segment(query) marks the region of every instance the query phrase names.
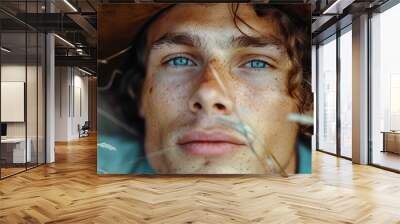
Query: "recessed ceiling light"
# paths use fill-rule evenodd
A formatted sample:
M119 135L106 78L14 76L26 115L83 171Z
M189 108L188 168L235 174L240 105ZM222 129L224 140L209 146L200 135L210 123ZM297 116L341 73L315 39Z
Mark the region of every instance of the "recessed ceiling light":
M90 76L94 75L93 74L79 67L78 66L78 70L79 70L84 73Z
M74 45L70 42L60 36L56 34L53 35L69 46L73 48L75 48L75 45Z
M11 50L4 47L1 47L1 49L0 47L1 51L3 51L7 53L10 53L11 51Z

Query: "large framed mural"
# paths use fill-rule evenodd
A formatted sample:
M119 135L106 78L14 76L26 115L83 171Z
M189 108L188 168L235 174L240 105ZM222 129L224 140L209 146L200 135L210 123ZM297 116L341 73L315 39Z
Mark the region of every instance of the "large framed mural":
M313 98L311 90L311 11L309 5L301 4L201 3L161 4L101 4L98 14L98 71L98 159L97 170L99 174L270 174L286 176L292 174L311 173L311 138L313 130Z

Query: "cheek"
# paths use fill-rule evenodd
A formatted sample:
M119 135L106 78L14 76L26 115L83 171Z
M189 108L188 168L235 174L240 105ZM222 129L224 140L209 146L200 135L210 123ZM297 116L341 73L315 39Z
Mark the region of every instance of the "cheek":
M288 121L287 117L289 113L296 112L296 104L294 99L287 95L286 91L282 91L278 88L273 86L264 86L263 88L241 87L237 87L236 102L236 107L243 120L246 120L256 132L263 133L288 127Z
M153 120L159 122L160 125L167 125L169 120L175 120L175 118L186 110L188 99L188 86L180 82L174 81L162 76L162 74L154 74L152 79L148 81L147 92L145 89L146 97L147 109L145 112L145 116L146 120Z

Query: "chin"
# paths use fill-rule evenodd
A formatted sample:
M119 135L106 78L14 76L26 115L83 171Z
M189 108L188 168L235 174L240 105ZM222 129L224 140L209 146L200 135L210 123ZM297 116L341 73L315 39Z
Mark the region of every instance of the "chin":
M201 169L196 173L201 174L245 174L248 172L245 172L239 169L236 169L232 167L225 167L224 166L220 167L206 168Z
M261 172L256 169L233 167L229 165L222 165L224 164L219 165L215 164L216 165L203 166L195 168L192 164L183 164L179 167L175 167L171 169L171 173L182 174L259 174L264 172Z

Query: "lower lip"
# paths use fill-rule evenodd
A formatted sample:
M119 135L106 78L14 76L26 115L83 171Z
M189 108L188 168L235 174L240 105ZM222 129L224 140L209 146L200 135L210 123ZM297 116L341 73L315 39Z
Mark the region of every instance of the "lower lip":
M190 143L182 144L181 146L185 152L187 152L190 154L198 156L219 156L227 154L238 150L244 146L244 145L235 144L226 142L194 142Z

